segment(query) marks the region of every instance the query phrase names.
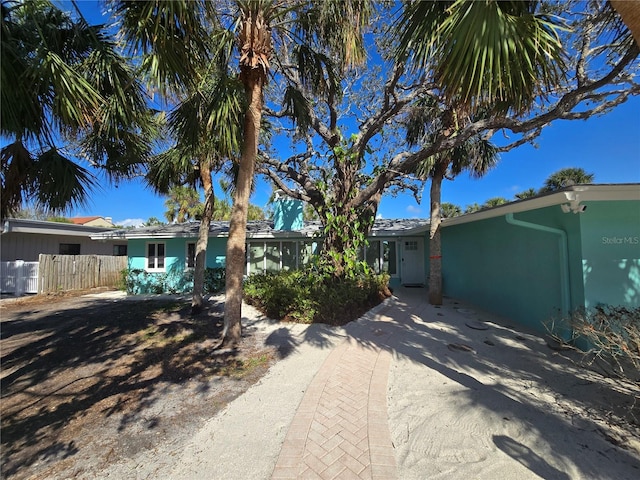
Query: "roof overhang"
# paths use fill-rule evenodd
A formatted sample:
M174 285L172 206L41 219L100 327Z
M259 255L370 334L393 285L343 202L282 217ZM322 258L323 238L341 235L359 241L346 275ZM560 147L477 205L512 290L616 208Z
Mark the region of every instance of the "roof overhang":
M55 222L25 219L15 219L11 218L5 220L3 224L2 234L13 233L26 233L33 234L56 235L76 236L91 237L98 232L107 233L110 229L102 227L89 226Z
M578 185L567 187L563 190L528 199L513 202L488 209L448 219L444 219L441 226L445 227L498 217L511 213L518 213L558 205L567 204L571 206L587 201L640 201L640 184L606 184L601 185Z

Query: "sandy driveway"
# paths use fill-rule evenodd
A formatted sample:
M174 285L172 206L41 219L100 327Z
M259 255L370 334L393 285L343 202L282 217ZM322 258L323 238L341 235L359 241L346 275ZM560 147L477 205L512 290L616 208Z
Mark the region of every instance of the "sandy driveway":
M522 479L537 478L570 479L640 479L640 432L637 425L626 422L633 399L638 397L637 384L631 390L575 364L581 359L572 352L555 352L538 336L449 300L441 309L426 305L420 290L400 290L398 298L388 300L395 323L385 346L392 354L388 387L388 419L400 479ZM209 417L195 409L213 401L206 391L207 382L176 383L154 393L193 400L195 421L175 425L180 434L173 435L144 420L156 419L162 427L165 418L171 418L171 405L159 410L155 402L140 407L129 439L140 435L146 438L161 430L164 440L93 465L89 470L65 470L77 478L269 479L289 425L309 384L333 348L348 336L357 339L362 328L376 322L375 311L366 318L341 328L280 324L264 319L248 306L244 311L247 330L257 342L255 348L270 348L276 360L265 374L243 394ZM106 423L103 427L118 435L118 423ZM72 453L67 461L85 457Z

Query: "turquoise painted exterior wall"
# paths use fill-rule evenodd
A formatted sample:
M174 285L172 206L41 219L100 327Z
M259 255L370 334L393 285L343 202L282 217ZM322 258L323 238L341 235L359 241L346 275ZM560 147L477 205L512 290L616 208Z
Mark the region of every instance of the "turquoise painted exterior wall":
M443 255L443 290L446 295L470 302L486 310L513 319L541 333L546 333L550 320L555 320L558 333L564 335L562 323L557 321L562 317L560 235L509 224L504 216L457 225L446 226L442 231ZM640 201L593 201L582 203L588 207L583 214L564 213L557 205L514 214L514 219L566 231L569 299L568 312L583 307L592 307L600 303L633 307L640 307Z
M131 293L136 294L170 292L190 292L193 288L193 270L185 268L187 251L186 243L195 243L197 238L171 238L169 239L129 239L128 244L128 264L129 270L142 271L130 279L133 286ZM205 264L206 268L221 268L225 266L226 250L226 238L210 238L208 242ZM165 272L145 272L146 266L146 255L148 243L165 243Z
M302 201L289 198L281 198L274 202L274 230L285 231L291 231L300 230L304 227L303 218L303 203Z
M483 221L443 228L443 291L445 295L463 300L500 315L516 319L526 325L539 331L542 327L541 320L556 315L561 305L558 262L557 239L553 236L542 232L530 231L507 224L503 216ZM546 251L544 259L531 254L539 249Z
M585 307L590 308L599 304L622 305L629 307L640 307L640 201L612 201L610 202L585 202L587 209L582 216L581 242L583 255L581 263L585 298Z

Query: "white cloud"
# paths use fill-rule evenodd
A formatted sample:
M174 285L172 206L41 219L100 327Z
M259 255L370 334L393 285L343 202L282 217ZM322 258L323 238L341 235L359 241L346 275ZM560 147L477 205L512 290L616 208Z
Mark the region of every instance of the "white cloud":
M114 222L115 225L125 227L137 227L142 226L145 222L145 220L140 218L136 218L132 219L127 219L120 221L118 221Z
M406 211L410 213L417 214L421 213L422 211L422 209L416 206L412 205L408 205L406 208Z
M376 217L376 219L383 219L384 217L383 218L382 214L378 213Z

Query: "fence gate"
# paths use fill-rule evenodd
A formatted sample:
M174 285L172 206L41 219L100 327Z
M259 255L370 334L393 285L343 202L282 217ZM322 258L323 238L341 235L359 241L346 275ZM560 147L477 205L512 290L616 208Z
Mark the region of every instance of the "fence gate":
M38 293L38 262L25 262L21 260L7 262L0 262L0 286L2 293L10 293L16 296L20 296L29 293Z

